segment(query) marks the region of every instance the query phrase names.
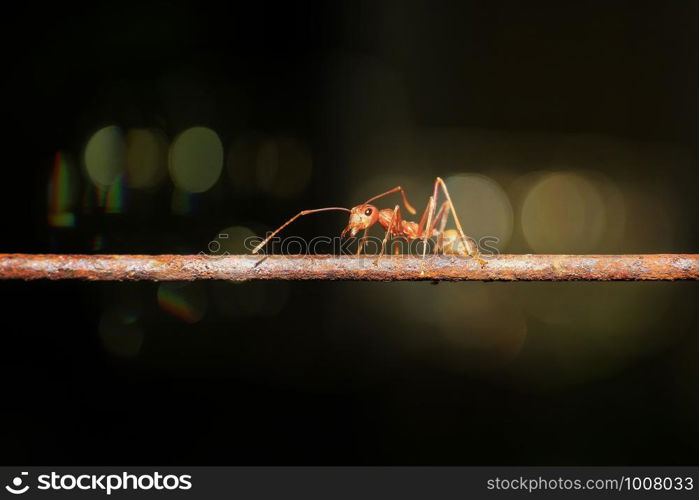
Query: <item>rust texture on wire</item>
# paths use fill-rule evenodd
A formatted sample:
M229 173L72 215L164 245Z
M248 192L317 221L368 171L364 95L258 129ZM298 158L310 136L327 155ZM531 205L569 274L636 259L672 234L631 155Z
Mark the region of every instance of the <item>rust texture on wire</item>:
M420 280L547 281L583 280L588 281L649 280L699 280L699 254L611 255L502 255L490 257L484 267L469 257L445 256L430 256L426 258L411 256L385 256L375 265L373 256L279 256L238 255L220 256L194 255L64 255L0 254L0 280L73 279L99 281L145 280L158 281L228 280L238 281L259 280L366 280L381 281Z

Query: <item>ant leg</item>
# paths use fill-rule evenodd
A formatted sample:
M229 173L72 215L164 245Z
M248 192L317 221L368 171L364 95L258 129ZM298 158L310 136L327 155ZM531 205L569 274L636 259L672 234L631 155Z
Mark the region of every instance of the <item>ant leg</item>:
M396 187L378 195L371 198L364 203L366 204L370 203L375 200L398 191L401 193L404 205L406 209L410 213L415 215L416 211L410 203L408 202L407 197L405 192L401 186L396 186Z
M456 211L444 181L438 176L435 181L434 192L435 199L439 185L444 193L448 203L456 225L464 248L468 253L472 257L483 267L487 262L480 258L478 249L472 250L458 218Z
M422 258L425 259L427 250L427 241L431 236L432 224L435 208L435 199L431 196L428 201L428 210L426 223L427 225L427 230L422 229L422 235L423 247Z
M449 212L449 207L447 202L444 202L441 206L435 218L434 224L431 230L432 233L438 222L440 225L439 229L437 232L437 242L434 249L434 254L436 255L443 250L444 232Z
M366 241L367 237L368 228L366 228L363 235L360 239L358 245L358 247L357 256L361 255L364 245Z
M439 210L438 215L434 216L434 211L436 207L436 197L433 196L428 199L427 205L418 225L418 229L417 231L418 235L422 235L423 243L423 258L425 258L426 250L426 241L431 238L434 230L434 227L439 219L441 212L442 214L443 207ZM435 222L432 222L433 218Z
M442 250L443 244L443 234L440 232L437 237L437 241L434 250L434 255L438 255Z
M434 197L429 197L428 201L424 211L418 224L418 229L417 231L418 235L422 235L426 224L427 218L430 212L430 208L432 205Z
M448 203L444 202L441 206L436 215L432 226L429 231L433 232L439 222L440 225L439 232L443 232L448 218L449 212L450 214Z
M400 220L400 209L399 205L396 205L384 238L383 240L381 249L379 254L374 261L374 265L378 265L378 262L383 255L386 247L386 245L389 235L391 235L393 231L393 228L397 221Z

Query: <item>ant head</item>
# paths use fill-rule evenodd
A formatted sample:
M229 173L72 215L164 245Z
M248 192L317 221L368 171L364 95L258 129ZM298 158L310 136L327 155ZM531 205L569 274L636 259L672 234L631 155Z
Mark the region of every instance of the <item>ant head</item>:
M371 226L377 222L379 217L379 211L374 205L364 203L366 204L359 205L351 209L348 226L343 230L342 234L343 238L348 231L351 235L353 238L358 232Z

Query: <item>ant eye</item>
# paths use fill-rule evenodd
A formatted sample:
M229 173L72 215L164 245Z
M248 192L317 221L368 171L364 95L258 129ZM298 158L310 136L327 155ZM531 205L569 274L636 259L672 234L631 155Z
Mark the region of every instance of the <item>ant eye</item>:
M372 210L373 209L370 208L366 209L365 214L366 216L370 216L372 214Z

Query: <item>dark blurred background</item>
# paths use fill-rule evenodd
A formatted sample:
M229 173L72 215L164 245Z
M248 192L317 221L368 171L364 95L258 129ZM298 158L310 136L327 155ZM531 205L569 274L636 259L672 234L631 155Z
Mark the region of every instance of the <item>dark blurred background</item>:
M244 238L269 231L301 209L333 205L352 206L400 183L418 208L424 207L436 175L446 178L469 235L498 237L500 251L511 253L628 253L697 252L696 188L699 177L699 8L697 2L492 2L472 1L230 2L226 3L141 1L17 6L1 19L3 152L0 252L167 253L241 253ZM695 283L224 283L153 283L9 282L0 284L3 317L0 354L0 461L8 464L696 464L699 450L699 345ZM347 215L329 212L298 221L286 234L306 237L339 235Z

